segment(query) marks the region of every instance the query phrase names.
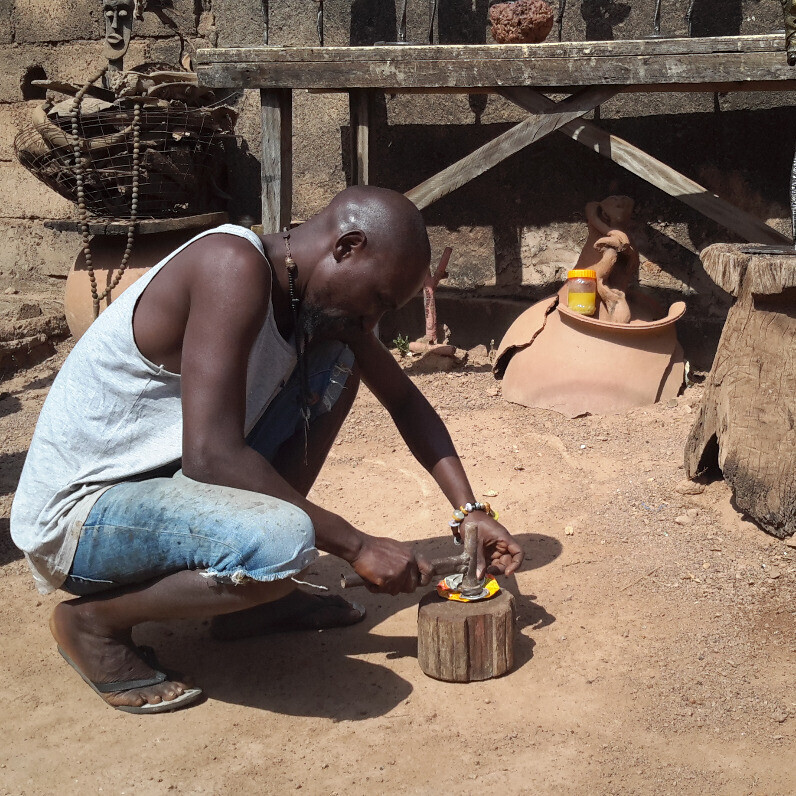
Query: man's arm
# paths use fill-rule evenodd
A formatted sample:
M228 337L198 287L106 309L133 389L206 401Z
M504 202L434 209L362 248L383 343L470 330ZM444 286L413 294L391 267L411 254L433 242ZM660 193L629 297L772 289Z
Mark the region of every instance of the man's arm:
M188 282L190 308L184 334L181 363L183 415L183 472L192 479L268 494L296 505L309 515L314 525L318 547L351 563L360 575L391 593L414 590L421 578L415 557L407 546L394 541L370 536L357 529L341 517L310 502L290 486L266 459L247 445L244 434L246 402L246 378L249 353L268 310L271 287L270 271L260 256L247 243L244 248L233 245L229 247L231 254L222 261L197 263Z
M416 459L433 477L454 508L475 502L475 496L450 436L441 418L375 335L363 335L351 343L364 382L390 414L399 432ZM511 574L519 568L524 556L522 549L503 526L483 512L473 512L467 520L477 522L480 542L479 553L489 565L506 574Z

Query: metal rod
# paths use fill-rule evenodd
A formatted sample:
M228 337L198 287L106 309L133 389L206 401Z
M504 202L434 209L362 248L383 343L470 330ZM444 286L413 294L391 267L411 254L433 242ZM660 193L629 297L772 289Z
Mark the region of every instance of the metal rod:
M558 16L556 20L557 28L558 42L562 41L563 22L565 13L566 5L566 0L559 0Z
M319 43L320 46L324 46L324 20L323 16L324 4L324 0L318 0L318 9L316 26Z
M465 555L468 561L468 566L459 590L462 595L466 597L480 596L483 592L484 584L477 576L478 527L476 523L469 522L463 524L463 532L465 551Z
M430 19L428 37L429 44L434 44L434 38L435 20L437 12L437 6L438 0L431 0L430 15Z
M398 41L402 43L406 43L407 25L407 6L408 0L403 0L401 18L398 33Z
M653 37L661 37L661 0L656 0L656 4L655 9L653 25Z
M686 15L687 22L688 28L688 33L689 37L693 37L692 28L692 15L696 0L690 0Z

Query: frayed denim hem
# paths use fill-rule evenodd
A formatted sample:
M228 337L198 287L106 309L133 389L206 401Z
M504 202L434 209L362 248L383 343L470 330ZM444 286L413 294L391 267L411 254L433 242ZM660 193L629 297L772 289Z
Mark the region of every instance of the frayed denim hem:
M243 585L252 581L265 582L272 582L289 579L301 572L319 557L319 551L315 548L311 548L292 561L286 563L277 569L267 568L249 571L244 567L237 567L232 572L226 571L220 571L214 568L201 571L203 577L214 579L218 584Z

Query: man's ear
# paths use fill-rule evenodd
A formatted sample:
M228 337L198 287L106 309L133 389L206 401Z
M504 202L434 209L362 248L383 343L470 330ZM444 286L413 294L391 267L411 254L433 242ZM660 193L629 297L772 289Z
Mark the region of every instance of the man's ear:
M337 239L333 249L333 255L335 260L339 262L350 255L359 251L367 245L367 238L365 233L359 229L346 232Z

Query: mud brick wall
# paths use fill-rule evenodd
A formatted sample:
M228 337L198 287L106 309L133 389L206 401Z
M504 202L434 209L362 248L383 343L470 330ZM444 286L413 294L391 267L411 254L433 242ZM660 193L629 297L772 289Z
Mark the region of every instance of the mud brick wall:
M696 253L708 244L733 238L722 228L605 159L557 134L523 151L425 211L436 258L447 244L454 247L446 296L451 299L502 299L500 312L455 313L454 327L464 345L499 336L521 305L553 292L585 241L584 204L616 192L635 197L638 238L643 257L641 279L665 302L685 297L690 307L684 328L688 346L711 350L730 301L705 275ZM100 3L89 0L0 0L0 287L33 285L64 274L78 251L78 235L44 230L42 220L75 217L75 207L35 180L14 159L12 144L15 132L39 94L28 83L35 76L82 81L101 61L103 25ZM795 136L792 93L638 94L615 97L598 111L600 126L626 139L784 232L789 231L788 180ZM500 98L482 95L382 95L377 100L372 142L371 182L400 190L408 189L522 119L524 113ZM263 43L262 0L149 0L144 22L136 21L126 67L149 61L176 62L199 46L251 46ZM294 218L299 221L321 208L350 178L346 95L301 93L294 95ZM625 39L651 34L655 0L567 0L563 32L564 40ZM325 0L325 36L331 46L396 40L399 0ZM764 34L782 28L780 0L695 0L693 35ZM241 144L230 163L234 198L227 208L235 221L259 215L259 104L256 92L245 92L239 99ZM434 38L442 43L488 42L487 0L440 0ZM315 4L306 0L270 0L270 44L315 44ZM665 35L685 35L688 0L663 0L662 29ZM430 2L409 0L408 39L427 41ZM415 307L384 327L421 334L423 325Z

